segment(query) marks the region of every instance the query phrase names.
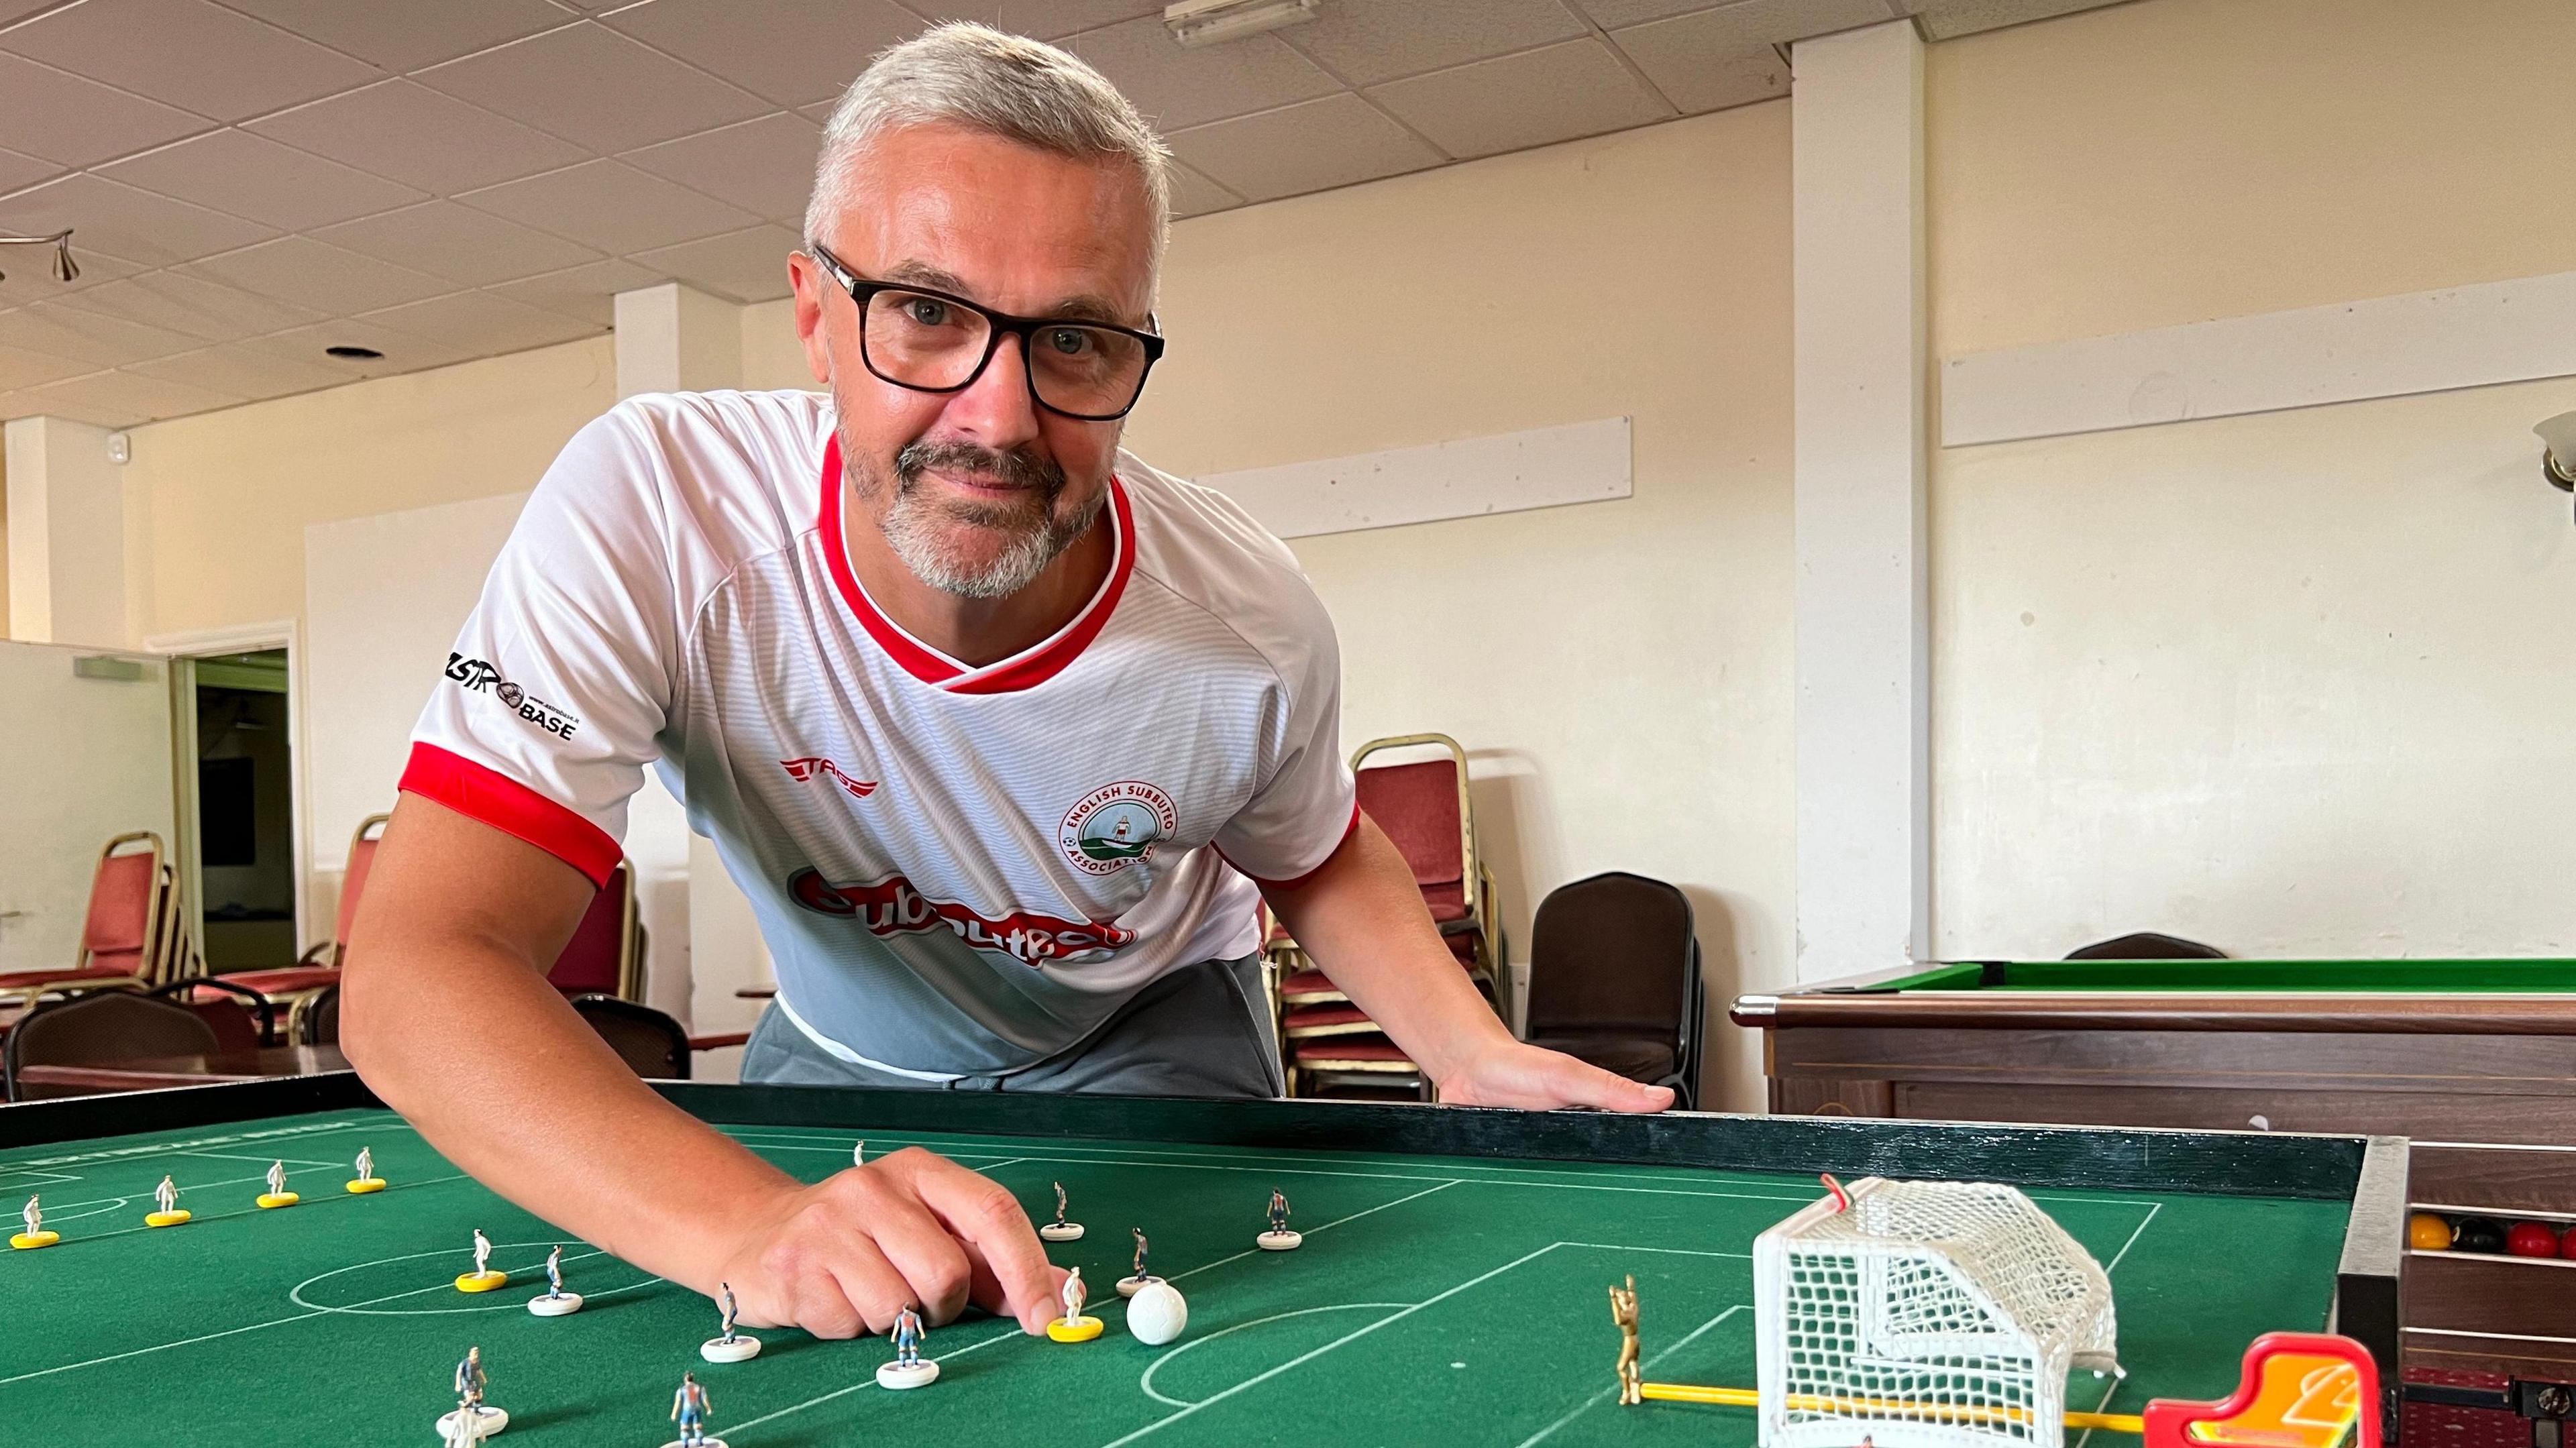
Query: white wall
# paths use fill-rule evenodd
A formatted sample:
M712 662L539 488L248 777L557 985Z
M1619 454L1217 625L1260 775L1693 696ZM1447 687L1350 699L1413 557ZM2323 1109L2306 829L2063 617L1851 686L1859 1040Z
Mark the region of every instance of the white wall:
M75 957L98 852L115 834L152 830L168 845L173 837L172 749L166 665L161 660L141 660L142 679L132 682L75 678L72 661L94 650L0 641L0 738L8 739L12 767L0 769L0 971L71 967Z

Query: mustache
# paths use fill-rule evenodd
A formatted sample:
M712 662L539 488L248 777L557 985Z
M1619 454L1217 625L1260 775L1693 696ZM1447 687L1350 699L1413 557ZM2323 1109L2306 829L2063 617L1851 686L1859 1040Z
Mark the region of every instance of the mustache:
M967 472L997 479L1006 486L1029 490L1050 503L1066 486L1066 475L1059 464L1024 447L1004 452L954 440L941 442L917 441L904 447L895 458L895 470L902 490L909 493L922 473L935 468Z

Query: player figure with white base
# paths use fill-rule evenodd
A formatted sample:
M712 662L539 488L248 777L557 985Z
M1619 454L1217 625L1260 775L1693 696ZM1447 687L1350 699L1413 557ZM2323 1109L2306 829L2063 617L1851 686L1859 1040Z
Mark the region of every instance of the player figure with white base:
M150 1227L167 1227L181 1224L191 1220L191 1213L177 1206L178 1191L171 1176L165 1175L155 1189L155 1198L158 1210L146 1215L146 1224Z
M436 1425L444 1441L454 1442L461 1433L471 1441L497 1434L507 1427L509 1416L506 1410L482 1402L488 1382L478 1346L473 1346L456 1368L452 1386L460 1400L457 1410L440 1417Z
M929 1384L937 1379L940 1369L935 1361L923 1361L919 1353L926 1334L919 1312L908 1304L900 1312L889 1334L896 1352L896 1358L876 1369L876 1378L880 1386L892 1390L910 1389Z
M579 1311L585 1300L580 1294L565 1292L563 1285L560 1244L551 1249L545 1267L550 1291L528 1300L527 1311L542 1317L558 1317Z
M664 1448L727 1448L722 1439L710 1436L705 1431L706 1421L711 1412L711 1402L704 1386L696 1381L693 1372L684 1372L684 1381L676 1392L670 1417L678 1427L679 1436Z
M739 1362L756 1356L762 1348L760 1340L747 1334L738 1334L735 1329L738 1310L735 1295L729 1285L720 1283L721 1335L702 1344L701 1355L710 1362Z
M1063 1313L1062 1318L1047 1324L1046 1332L1051 1340L1062 1343L1089 1341L1101 1335L1104 1326L1099 1319L1083 1315L1083 1308L1087 1299L1087 1290L1082 1280L1080 1270L1078 1266L1071 1270L1060 1291Z
M459 1291L477 1293L492 1291L507 1284L508 1274L488 1268L493 1246L479 1228L473 1231L474 1271L457 1276L454 1284Z
M1268 1208L1269 1228L1256 1237L1257 1244L1263 1251L1293 1251L1302 1244L1302 1234L1288 1228L1289 1206L1283 1192L1273 1189Z
M43 1220L38 1195L31 1194L22 1210L22 1219L26 1230L10 1237L10 1245L13 1249L30 1250L52 1245L60 1240L59 1233L43 1228Z
M362 1147L355 1161L357 1176L346 1184L346 1191L355 1194L365 1194L384 1190L386 1182L375 1175L371 1149Z
M1135 1242L1132 1276L1120 1279L1115 1285L1115 1289L1122 1297L1133 1298L1145 1285L1162 1280L1146 1272L1148 1240L1141 1228L1130 1228Z
M1055 1221L1038 1226L1038 1235L1048 1242L1069 1242L1081 1240L1086 1229L1080 1224L1066 1220L1067 1200L1065 1189L1058 1181L1054 1186L1057 1204Z
M300 1201L300 1194L288 1189L286 1171L281 1160L274 1161L266 1174L267 1191L256 1198L256 1205L263 1209L275 1209L293 1205Z

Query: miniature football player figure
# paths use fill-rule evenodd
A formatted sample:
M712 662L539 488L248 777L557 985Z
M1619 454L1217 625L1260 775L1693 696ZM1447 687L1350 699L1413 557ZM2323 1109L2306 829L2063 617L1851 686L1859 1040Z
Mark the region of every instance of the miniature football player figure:
M165 1174L155 1189L155 1199L159 1213L166 1216L175 1213L178 1193L172 1177Z
M1609 1294L1614 1323L1621 1330L1622 1340L1616 1367L1619 1384L1619 1402L1623 1405L1642 1404L1641 1385L1638 1301L1632 1274L1623 1287L1611 1286Z
M1067 1195L1061 1182L1055 1182L1054 1187L1057 1203L1056 1215L1054 1221L1039 1225L1038 1234L1042 1239L1052 1242L1068 1242L1080 1240L1086 1234L1083 1225L1067 1221Z
M738 1307L735 1295L727 1284L720 1284L720 1315L721 1331L719 1341L730 1344L739 1340L736 1331Z
M266 1174L267 1191L256 1198L257 1205L265 1210L293 1205L300 1200L299 1195L287 1188L287 1175L282 1161L274 1161Z
M888 1334L895 1349L895 1357L875 1370L879 1386L892 1390L913 1389L933 1382L939 1377L939 1365L934 1361L925 1361L919 1356L927 1334L919 1309L907 1303L900 1311Z
M25 1235L31 1238L38 1236L43 1232L42 1219L39 1196L32 1193L22 1210L22 1219L25 1225Z
M43 1225L43 1217L38 1196L31 1194L22 1210L22 1218L25 1230L10 1237L9 1245L16 1250L32 1250L52 1245L60 1240L59 1233L46 1229Z
M761 1352L762 1344L758 1338L735 1331L738 1311L735 1295L728 1284L721 1283L719 1296L721 1335L701 1344L701 1356L711 1362L736 1362L749 1359Z
M484 1402L487 1381L478 1346L473 1346L458 1364L453 1376L452 1387L459 1400L457 1409L451 1414L442 1415L436 1425L443 1442L474 1444L505 1429L510 1418L508 1412Z
M1275 1188L1271 1195L1268 1210L1270 1229L1275 1234L1288 1232L1289 1206L1283 1192Z
M1087 1300L1087 1290L1082 1280L1079 1266L1071 1269L1061 1289L1061 1301L1064 1309L1062 1321L1069 1327L1080 1323L1083 1317L1082 1310Z
M1130 1228L1135 1242L1132 1275L1118 1281L1115 1285L1116 1291L1123 1297L1131 1299L1148 1284L1158 1280L1147 1271L1148 1240L1141 1228Z
M677 1424L679 1435L677 1442L685 1448L697 1448L708 1441L704 1430L711 1405L705 1388L695 1380L693 1372L684 1372L683 1383L676 1392L670 1418Z
M1134 1240L1133 1273L1140 1279L1147 1276L1146 1265L1148 1250L1148 1238L1141 1228L1130 1228Z
M483 1397L487 1384L487 1376L481 1363L478 1345L470 1347L467 1355L457 1366L454 1376L454 1390L460 1398L460 1416L469 1420L478 1414L483 1405Z
M1302 1244L1302 1234L1288 1228L1289 1206L1282 1190L1273 1189L1267 1211L1269 1227L1256 1238L1257 1245L1264 1250L1273 1251L1293 1250Z
M555 1245L551 1249L545 1265L545 1271L549 1284L548 1296L554 1298L564 1297L561 1263L561 1245Z
M481 1278L490 1274L488 1263L493 1248L487 1237L478 1228L473 1231L474 1277Z
M909 1304L900 1311L892 1329L891 1336L896 1355L894 1364L903 1369L917 1369L920 1365L919 1352L925 1334L919 1313Z
M357 1179L363 1181L375 1179L374 1175L371 1148L362 1147L355 1161Z

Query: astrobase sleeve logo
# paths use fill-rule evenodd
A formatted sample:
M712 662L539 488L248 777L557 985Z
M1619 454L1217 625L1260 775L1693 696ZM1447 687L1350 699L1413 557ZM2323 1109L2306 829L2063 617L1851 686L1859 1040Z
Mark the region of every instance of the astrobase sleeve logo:
M525 722L556 737L568 740L582 722L569 712L528 693L520 684L507 680L492 663L452 652L443 675L466 691L495 698Z

